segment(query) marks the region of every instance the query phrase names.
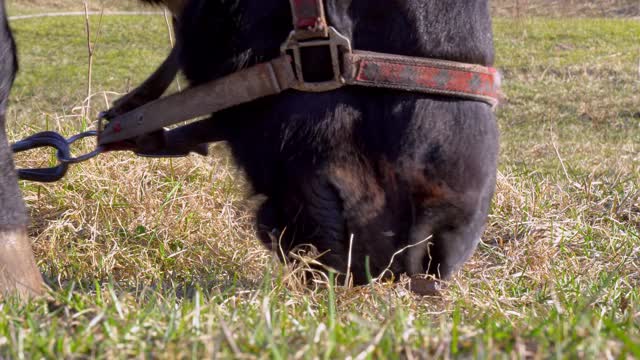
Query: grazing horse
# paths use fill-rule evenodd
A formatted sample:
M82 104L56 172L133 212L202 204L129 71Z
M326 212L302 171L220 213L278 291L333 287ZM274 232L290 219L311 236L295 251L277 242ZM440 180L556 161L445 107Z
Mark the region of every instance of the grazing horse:
M12 154L8 141L5 129L5 113L10 89L17 70L16 50L11 32L8 26L4 0L0 0L0 293L5 294L16 291L23 295L34 295L42 292L42 278L36 266L26 228L28 219L25 206L18 186L17 179L13 164Z
M227 141L238 164L243 168L255 192L266 197L256 216L258 235L266 246L285 256L296 247L311 244L320 251L320 262L343 273L351 270L356 284L365 284L372 275L406 273L410 275L428 273L443 279L449 278L472 254L480 239L495 186L499 134L491 107L486 103L458 98L373 88L347 87L319 94L290 91L222 111L206 121L167 133L168 142L183 142L187 147L214 141ZM418 57L427 57L490 66L493 62L493 43L488 0L325 0L328 21L358 49ZM276 58L291 29L291 14L287 0L199 0L179 1L145 0L154 3L178 3L178 44L158 78L138 99L116 103L114 115L159 96L180 66L192 85L202 84L254 64ZM26 218L15 180L5 134L0 134L1 193L0 232L0 262L8 274L29 288L38 289L39 279L24 230ZM15 53L3 10L0 93L3 107L15 70ZM305 55L305 78L322 80L328 56L310 49Z
M221 140L227 141L238 165L244 170L255 193L266 197L256 215L258 235L267 247L287 256L296 247L310 244L318 248L321 263L342 273L351 271L356 285L382 274L430 274L446 280L472 255L481 237L495 186L499 136L491 106L479 101L396 90L358 87L344 87L330 92L309 93L290 90L280 95L261 99L216 113L211 119L168 133L168 143L183 142L187 146ZM493 39L488 0L325 0L324 4L329 23L357 49L400 55L448 60L490 66L494 61ZM202 84L255 64L280 56L280 46L291 32L292 16L288 0L191 0L185 5L178 23L179 65L192 85ZM305 78L322 80L330 55L309 48L305 54Z

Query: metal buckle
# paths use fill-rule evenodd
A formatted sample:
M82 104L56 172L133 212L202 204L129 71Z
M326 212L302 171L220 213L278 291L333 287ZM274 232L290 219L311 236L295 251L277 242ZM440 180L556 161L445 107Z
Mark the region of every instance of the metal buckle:
M297 81L292 88L300 91L313 92L323 92L337 89L345 85L345 80L342 75L341 64L342 54L352 52L350 40L341 34L333 27L329 27L328 32L328 38L324 39L303 40L299 38L296 30L292 31L287 40L281 47L282 54L285 55L290 52L293 54L293 65ZM303 73L301 54L300 48L311 47L322 47L324 46L329 47L330 52L334 78L332 80L317 82L305 82Z

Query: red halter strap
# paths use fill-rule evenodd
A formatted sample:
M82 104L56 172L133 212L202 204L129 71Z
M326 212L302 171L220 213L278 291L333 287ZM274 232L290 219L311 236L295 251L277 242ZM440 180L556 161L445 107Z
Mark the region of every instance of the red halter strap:
M294 29L287 43L286 50L293 50L293 61L299 83L294 88L303 91L327 91L346 85L354 85L393 89L465 98L485 102L495 106L499 100L499 75L496 69L479 65L442 60L352 50L350 42L329 25L327 21L322 0L290 0ZM342 51L342 60L337 56L332 57L335 79L321 83L308 83L303 80L298 49L307 46L328 46L333 52Z
M328 37L328 26L324 10L323 1L319 0L290 0L293 18L293 27L297 34L298 39Z

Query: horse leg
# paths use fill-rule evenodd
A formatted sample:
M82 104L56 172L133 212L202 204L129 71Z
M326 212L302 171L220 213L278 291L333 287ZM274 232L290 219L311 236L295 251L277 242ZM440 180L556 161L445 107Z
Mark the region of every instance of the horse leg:
M164 61L149 78L146 79L142 84L132 91L115 101L112 107L101 115L103 117L107 119L111 119L128 112L134 109L161 97L171 84L177 75L179 68L179 63L177 46L174 46L170 53ZM177 15L180 11L182 5L181 1L167 1L165 4L173 14L173 25L174 31L177 31L178 21Z
M41 295L43 292L43 281L40 273L36 265L30 242L26 230L26 226L22 225L14 228L8 227L0 231L0 293L3 295L17 294L22 297L27 297Z
M41 275L37 268L26 229L27 219L26 209L19 189L11 152L5 130L5 112L7 99L17 68L15 45L7 21L4 0L0 0L0 294L7 295L16 293L24 297L41 294L43 290L43 284Z
M165 92L175 78L179 69L178 56L178 52L175 46L169 55L157 70L146 80L142 84L132 91L115 101L112 107L101 115L103 117L107 119L112 119L116 117L157 99Z
M10 149L7 139L5 130L4 109L0 109L0 293L6 295L17 293L21 296L25 297L42 294L43 290L43 283L41 275L36 265L26 227L27 217L25 206L19 189ZM1 65L1 71L0 75L3 79L7 75Z

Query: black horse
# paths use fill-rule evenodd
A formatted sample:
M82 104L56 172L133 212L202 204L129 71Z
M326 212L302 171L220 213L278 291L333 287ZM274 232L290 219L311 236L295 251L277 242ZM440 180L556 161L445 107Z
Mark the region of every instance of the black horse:
M244 170L255 192L266 197L257 214L257 227L260 239L268 246L283 255L300 245L313 244L322 255L320 261L339 272L347 272L349 255L355 283L361 284L389 269L395 275L428 273L445 280L470 257L480 239L495 186L499 136L492 108L483 102L383 89L348 87L319 94L293 91L226 110L201 123L169 134L169 142L184 142L186 146L220 140L227 141L237 162ZM490 66L494 59L492 31L488 0L325 0L328 22L350 40L354 48L400 55L435 58ZM254 64L276 58L291 29L291 11L287 0L249 1L190 0L183 11L178 28L179 60L182 69L192 85L201 84ZM330 60L324 52L306 55L307 78L323 78L322 70Z
M498 133L491 107L483 102L381 89L346 88L318 95L291 91L277 97L264 99L221 112L203 123L168 134L171 142L187 142L186 146L221 140L228 141L239 165L244 169L256 193L267 197L257 214L258 233L263 242L283 255L299 245L312 244L323 254L320 260L337 271L346 272L349 257L356 284L366 282L368 275L377 276L388 268L392 274L417 274L426 272L446 279L471 255L480 238L495 185ZM493 63L493 45L488 0L402 0L391 3L383 0L326 0L329 23L349 38L355 48L401 55L437 58L484 65ZM291 27L291 15L287 0L248 1L190 0L179 17L178 56L180 66L193 85L203 83L256 63L275 58ZM15 179L5 132L0 133L0 247L0 261L8 277L37 290L40 281L24 230L26 217ZM2 5L0 83L2 112L16 68L15 51ZM322 53L306 57L309 78L320 78L328 58Z

